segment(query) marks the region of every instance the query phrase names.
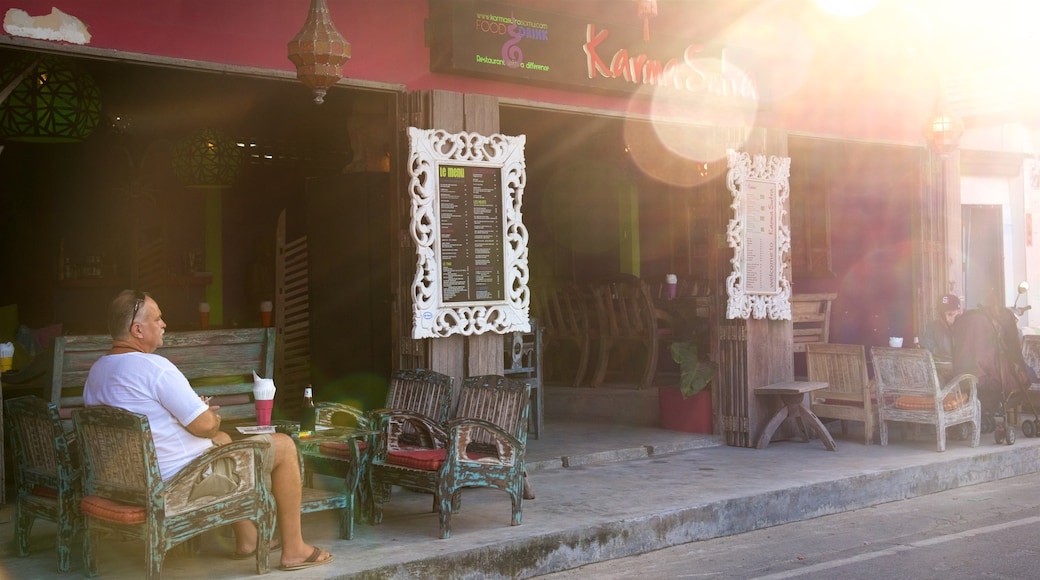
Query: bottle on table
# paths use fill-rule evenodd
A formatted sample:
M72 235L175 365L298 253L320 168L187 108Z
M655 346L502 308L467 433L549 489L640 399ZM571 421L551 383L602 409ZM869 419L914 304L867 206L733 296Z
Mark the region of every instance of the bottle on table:
M307 386L304 390L304 400L300 418L300 434L311 434L315 431L316 411L313 399L313 392L311 386Z

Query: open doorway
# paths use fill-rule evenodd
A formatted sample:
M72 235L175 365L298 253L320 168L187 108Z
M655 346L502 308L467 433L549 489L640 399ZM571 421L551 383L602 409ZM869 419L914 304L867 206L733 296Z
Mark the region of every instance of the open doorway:
M998 292L997 296L1004 296L1004 255L1002 221L1002 205L963 205L962 210L962 237L964 262L963 267L965 295L965 308L974 308L988 286L994 286Z

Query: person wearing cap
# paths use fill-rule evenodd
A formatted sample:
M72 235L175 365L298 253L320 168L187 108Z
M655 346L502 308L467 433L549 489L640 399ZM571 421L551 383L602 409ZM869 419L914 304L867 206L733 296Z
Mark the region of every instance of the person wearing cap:
M935 360L948 362L952 360L954 347L953 330L953 324L962 313L961 302L956 295L948 294L941 297L938 308L940 314L939 318L931 322L925 327L922 338L921 346L931 352Z

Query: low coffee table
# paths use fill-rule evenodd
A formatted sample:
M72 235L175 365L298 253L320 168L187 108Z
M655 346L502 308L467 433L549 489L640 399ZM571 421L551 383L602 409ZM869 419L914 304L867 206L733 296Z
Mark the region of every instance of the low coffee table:
M780 409L773 415L760 435L756 447L761 450L767 447L776 431L786 418L793 418L797 422L800 432L805 438L805 442L809 440L805 423L815 431L828 450L836 451L836 445L832 436L816 415L804 404L804 395L813 391L827 388L828 382L786 381L756 388L755 392L756 396L778 397L781 403Z
M313 469L320 466L319 471L324 474L333 473L343 478L345 502L341 520L340 535L343 539L352 539L354 534L354 523L356 508L356 499L360 494L362 518L366 517L371 508L367 505L371 497L363 476L366 472L369 446L360 447L359 442L370 439L379 433L375 430L346 427L324 429L320 428L311 434L300 434L297 427L296 433L290 433L297 445L301 463L301 472L307 485L303 490L316 489L310 486L314 475L307 470L308 464ZM321 448L324 443L336 444L334 453ZM317 511L329 508L318 508L312 511Z

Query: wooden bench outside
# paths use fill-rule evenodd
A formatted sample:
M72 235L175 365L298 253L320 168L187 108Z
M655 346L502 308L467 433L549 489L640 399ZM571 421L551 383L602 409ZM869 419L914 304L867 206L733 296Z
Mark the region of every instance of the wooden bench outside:
M186 377L200 395L214 397L212 404L221 406L220 413L225 420L255 419L255 409L252 397L254 371L263 378L274 378L275 328L244 328L240 329L204 330L165 333L163 346L155 352L169 359ZM51 400L58 408L63 419L71 419L71 409L83 406L82 390L89 371L94 362L110 350L112 341L110 335L72 335L55 339L53 365L51 379Z

